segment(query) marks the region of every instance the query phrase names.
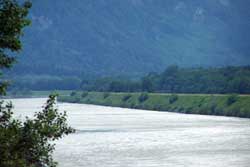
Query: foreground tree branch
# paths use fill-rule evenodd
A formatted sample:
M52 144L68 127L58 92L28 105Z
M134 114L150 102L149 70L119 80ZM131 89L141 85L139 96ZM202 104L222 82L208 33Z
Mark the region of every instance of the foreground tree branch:
M76 131L67 124L67 116L65 112L63 113L59 112L57 108L55 107L57 95L50 95L42 112L37 112L33 119L28 118L23 122L17 119L13 118L13 114L12 109L13 107L11 103L5 104L2 101L0 104L0 167L43 167L45 166L54 167L58 164L53 161L52 154L55 148L55 144L52 144L51 142L59 139L64 136Z

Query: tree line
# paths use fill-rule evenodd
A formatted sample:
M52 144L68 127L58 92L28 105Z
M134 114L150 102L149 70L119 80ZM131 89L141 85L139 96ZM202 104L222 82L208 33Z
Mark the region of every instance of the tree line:
M109 77L94 80L90 81L82 81L81 88L88 91L97 91L120 92L151 92L174 93L208 93L210 94L215 93L219 93L223 94L228 93L250 94L250 66L237 67L233 67L209 68L181 68L175 65L167 67L162 73L150 73L143 77L137 80L113 78Z
M250 66L229 67L213 68L183 68L173 65L168 67L162 72L158 73L154 72L149 73L142 77L135 78L131 79L130 77L93 77L93 79L90 77L66 77L60 76L54 77L48 76L34 77L30 76L22 77L15 77L12 86L9 90L11 92L16 92L16 90L81 90L88 91L111 92L151 92L174 93L210 93L208 94L218 93L223 94L227 93L250 94Z

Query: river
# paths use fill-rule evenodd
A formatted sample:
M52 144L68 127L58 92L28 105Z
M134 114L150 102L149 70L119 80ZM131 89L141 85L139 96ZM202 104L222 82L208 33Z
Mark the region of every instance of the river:
M59 103L58 106L61 111L66 110L68 114L69 124L77 130L76 133L65 137L57 142L56 149L54 153L54 157L59 163L59 167L204 167L250 167L250 120L237 118L209 116L191 115L178 114L174 113L127 109L80 104ZM36 98L32 99L12 99L15 106L15 116L21 119L25 116L32 116L34 112L40 110L46 99L42 98Z

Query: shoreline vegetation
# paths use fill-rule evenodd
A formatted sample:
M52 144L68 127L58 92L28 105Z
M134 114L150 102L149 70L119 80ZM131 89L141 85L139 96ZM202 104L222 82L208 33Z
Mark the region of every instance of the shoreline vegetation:
M58 101L61 102L88 104L107 106L127 108L149 110L173 112L179 113L190 114L210 115L221 116L228 116L246 118L250 118L250 95L246 94L182 94L160 93L153 93L139 92L135 93L119 92L97 92L77 91L67 90L65 91L61 90L56 91L31 91L27 94L20 93L15 95L11 94L3 98L11 99L9 98L44 98L49 96L52 92L56 92L59 94Z
M180 113L191 114L209 115L224 116L238 117L245 118L250 118L250 95L226 94L178 94L156 93L122 93L100 92L72 92L66 96L66 94L58 96L58 102L63 102L89 104L108 106L127 108L149 110L164 111Z
M12 78L13 84L7 91L13 95L24 94L29 94L31 90L43 91L50 90L79 90L93 92L160 92L171 93L204 94L224 94L229 93L246 94L250 94L250 66L245 66L235 67L231 66L223 67L200 68L196 67L191 68L179 67L175 65L172 65L167 67L164 71L154 72L150 72L147 74L143 74L135 76L129 75L118 75L112 74L112 76L91 76L93 77L78 76L78 78L68 78L65 76L62 78L53 76L49 77L41 76L37 77L33 76L20 77L22 76Z

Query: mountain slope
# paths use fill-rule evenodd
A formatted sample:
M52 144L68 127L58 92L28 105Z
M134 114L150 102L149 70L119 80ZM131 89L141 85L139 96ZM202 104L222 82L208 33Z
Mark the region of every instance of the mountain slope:
M149 0L76 0L72 1L64 0L45 0L41 1L34 1L32 10L30 16L33 22L32 26L26 29L24 40L24 50L19 58L19 62L11 73L21 75L27 74L42 75L72 75L76 76L86 74L100 75L123 74L135 75L151 71L158 71L163 69L170 64L176 64L182 66L209 66L242 65L250 64L250 37L249 33L250 25L250 14L249 10L250 2L244 1L222 0Z

